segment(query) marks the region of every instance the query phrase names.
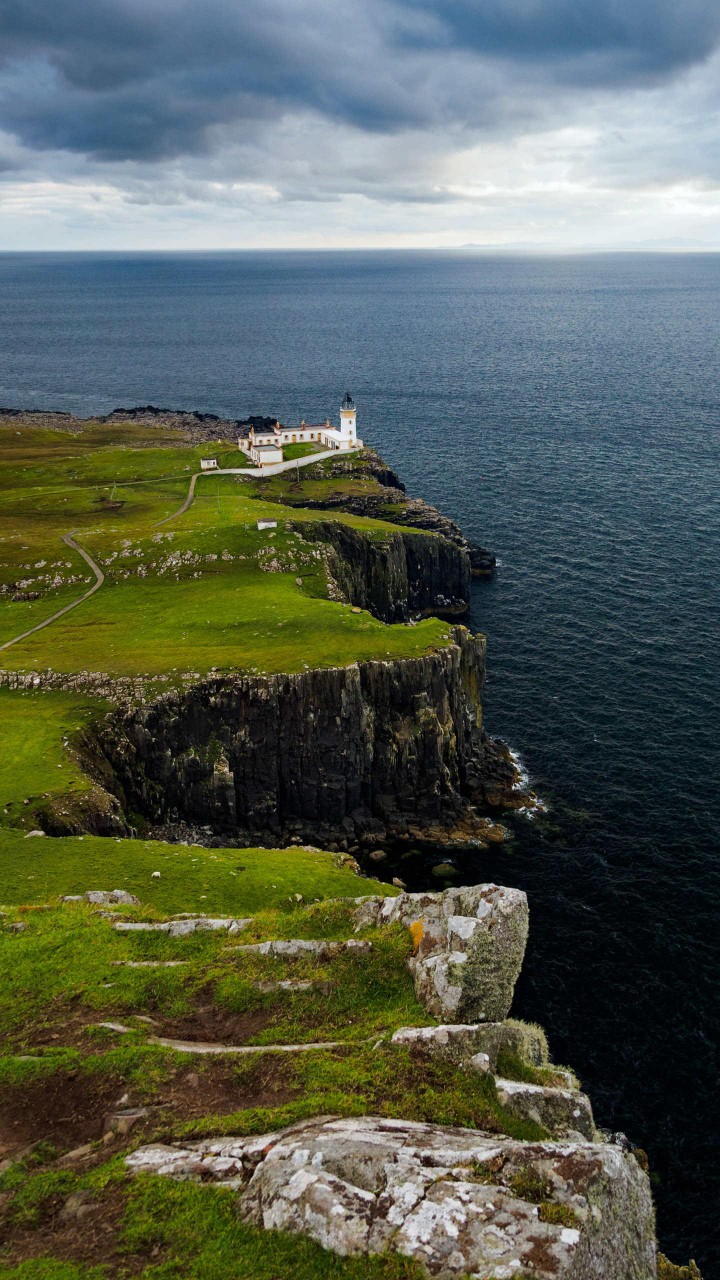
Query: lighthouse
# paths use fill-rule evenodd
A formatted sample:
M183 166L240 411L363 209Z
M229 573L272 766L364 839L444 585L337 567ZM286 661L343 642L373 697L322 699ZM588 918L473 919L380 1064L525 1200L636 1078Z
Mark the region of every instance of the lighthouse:
M340 413L340 427L341 447L349 448L354 446L356 442L356 410L354 402L349 392L346 392L342 402Z

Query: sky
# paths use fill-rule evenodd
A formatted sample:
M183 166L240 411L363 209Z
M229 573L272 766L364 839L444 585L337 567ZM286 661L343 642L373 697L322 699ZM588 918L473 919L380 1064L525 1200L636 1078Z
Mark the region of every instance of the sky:
M530 248L548 251L617 248L720 249L720 3L716 0L0 0L0 250L448 247Z

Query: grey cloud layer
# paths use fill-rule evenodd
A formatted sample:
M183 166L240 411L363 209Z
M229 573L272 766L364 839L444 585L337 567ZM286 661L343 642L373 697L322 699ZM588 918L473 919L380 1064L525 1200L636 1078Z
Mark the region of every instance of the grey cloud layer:
M230 138L240 147L262 137L267 124L290 115L308 115L370 134L388 135L404 130L496 130L540 117L549 102L590 89L652 85L708 57L720 40L720 8L715 0L624 0L338 0L97 0L0 0L0 125L28 148L72 152L110 163L209 155Z

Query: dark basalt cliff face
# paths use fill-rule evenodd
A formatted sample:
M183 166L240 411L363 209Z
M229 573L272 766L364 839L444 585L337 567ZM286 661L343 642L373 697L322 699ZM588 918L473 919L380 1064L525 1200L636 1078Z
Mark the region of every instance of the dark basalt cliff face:
M316 843L373 842L383 838L422 838L423 833L461 832L465 842L483 833L482 811L489 805L501 805L511 794L516 775L505 750L483 731L480 695L484 677L485 641L458 626L449 647L421 658L359 664L292 675L206 679L186 691L168 693L147 706L115 712L99 731L96 745L109 765L124 806L156 825L182 821L241 843L277 844L297 836Z
M467 612L471 577L468 556L457 546L445 538L400 531L371 538L347 525L334 521L319 521L295 526L295 530L307 541L319 543L326 547L325 561L336 596L371 612L382 621L389 623L404 622L417 615L459 616Z
M305 479L341 479L371 477L377 482L372 491L353 493L344 489L322 498L313 498L303 491L297 498L297 505L328 511L341 510L360 516L375 518L439 535L455 548L459 558L467 563L467 576L490 576L496 568L496 558L491 552L466 538L456 523L421 498L408 498L404 486L397 476L373 450L365 449L358 458L353 455L340 458L319 468L307 467L303 473ZM280 498L268 492L267 499L294 506L293 495L289 492Z

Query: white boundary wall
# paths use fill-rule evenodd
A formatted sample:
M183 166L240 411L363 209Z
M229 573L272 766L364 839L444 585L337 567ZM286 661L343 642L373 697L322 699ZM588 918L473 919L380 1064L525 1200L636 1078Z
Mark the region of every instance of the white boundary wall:
M289 459L259 467L249 468L231 468L217 469L211 473L205 472L199 474L234 474L256 479L292 470L298 467L304 467L331 457L337 457L341 458L359 450L364 446L358 441L356 445L349 448L339 449L335 448L294 459Z

